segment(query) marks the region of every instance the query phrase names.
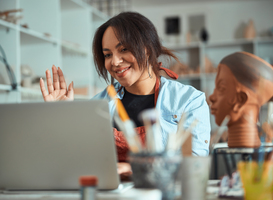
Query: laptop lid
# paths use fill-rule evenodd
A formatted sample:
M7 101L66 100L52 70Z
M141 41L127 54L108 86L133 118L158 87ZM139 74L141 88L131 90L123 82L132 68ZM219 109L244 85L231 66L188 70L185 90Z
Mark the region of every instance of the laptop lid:
M98 189L113 189L117 188L120 182L117 172L117 163L116 150L108 106L107 100L91 100L89 101L60 102L48 103L33 103L11 104L4 104L0 105L0 188L9 189L24 189L37 190L44 189L48 190L71 189L79 189L78 177L84 175L96 175L98 178Z

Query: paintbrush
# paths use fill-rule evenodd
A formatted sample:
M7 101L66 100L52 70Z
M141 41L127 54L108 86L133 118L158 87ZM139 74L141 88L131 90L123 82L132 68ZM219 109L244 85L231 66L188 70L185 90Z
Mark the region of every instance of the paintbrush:
M184 129L183 125L186 118L186 114L184 113L182 114L177 126L177 130L176 133L170 133L168 134L168 138L166 148L166 150L172 150L176 151L177 150L176 148L176 144L177 138L183 137L180 135L184 133Z
M182 133L183 133L184 129L183 125L186 118L186 113L183 113L178 123L178 126L176 134L178 135Z
M187 130L185 130L183 134L178 137L176 143L176 147L177 151L180 147L182 147L184 143L191 134L194 127L197 125L198 121L199 120L195 119Z
M260 182L263 172L264 158L265 154L265 150L264 146L265 138L266 137L262 136L260 137L261 143L261 145L258 150L258 167L256 175L254 179L254 181L258 182L259 180Z
M161 128L159 122L159 114L156 109L147 109L140 114L141 119L142 118L146 131L146 147L148 151L158 153L164 151L164 147L162 143L162 135Z
M110 97L115 101L116 105L116 109L119 116L119 119L118 117L114 117L115 122L123 133L125 138L126 139L129 146L131 152L136 153L142 151L142 147L139 136L138 135L135 130L135 125L133 121L131 120L130 119L120 99L116 98L116 96L117 94L113 85L109 85L107 88L107 91Z
M218 142L220 139L222 135L225 131L226 130L226 126L228 123L230 119L231 118L227 115L222 122L220 126L217 131L217 133L212 136L212 140L210 144L210 148L209 152L212 153L213 150L216 143L218 143Z

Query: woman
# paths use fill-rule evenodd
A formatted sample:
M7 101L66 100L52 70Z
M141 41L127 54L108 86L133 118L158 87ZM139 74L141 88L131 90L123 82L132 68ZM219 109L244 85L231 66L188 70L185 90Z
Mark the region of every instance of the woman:
M209 110L203 93L189 86L159 76L159 70L164 70L172 79L178 76L166 68L162 68L158 62L159 55L166 55L177 59L169 50L161 46L157 32L153 24L145 17L137 13L129 12L124 12L112 18L98 28L94 37L93 46L93 53L96 67L98 74L108 81L107 72L112 76L111 83L115 79L118 81L114 83L116 90L128 113L130 118L135 122L138 132L143 142L145 137L145 130L142 123L138 118L138 114L142 111L148 108L155 108L159 110L161 114L159 119L162 131L162 143L166 146L167 134L176 132L177 128L177 124L182 114L186 112L188 116L184 124L185 129L190 126L194 119L198 119L198 125L193 129L192 154L202 156L208 155L209 142L210 138L210 131ZM61 70L53 66L53 84L52 82L49 69L46 73L48 89L48 93L44 86L43 80L40 81L41 89L45 101L56 100L73 100L73 81L66 89L64 78ZM119 174L130 174L130 166L126 161L126 155L128 151L128 147L123 137L121 132L114 127L119 163ZM106 90L105 90L93 97L101 99L105 98L110 99ZM110 113L113 117L115 110L115 105L113 100L109 100Z

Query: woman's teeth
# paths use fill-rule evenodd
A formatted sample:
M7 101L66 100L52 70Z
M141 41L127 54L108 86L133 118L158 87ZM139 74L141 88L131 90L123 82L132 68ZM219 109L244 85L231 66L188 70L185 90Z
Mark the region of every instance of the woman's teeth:
M129 69L130 68L126 68L120 71L117 71L117 73L122 73Z

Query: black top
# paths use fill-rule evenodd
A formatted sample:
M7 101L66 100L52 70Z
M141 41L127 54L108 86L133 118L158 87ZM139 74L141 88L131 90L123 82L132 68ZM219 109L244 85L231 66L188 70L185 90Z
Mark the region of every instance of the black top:
M146 95L138 95L132 94L127 91L124 88L124 96L122 100L121 100L131 120L133 120L137 128L138 127L143 126L143 124L142 120L139 120L139 113L144 110L146 109L153 108L155 107L154 100L154 94ZM119 129L115 123L114 122L114 127L117 128L118 131Z

